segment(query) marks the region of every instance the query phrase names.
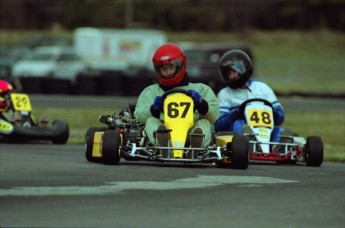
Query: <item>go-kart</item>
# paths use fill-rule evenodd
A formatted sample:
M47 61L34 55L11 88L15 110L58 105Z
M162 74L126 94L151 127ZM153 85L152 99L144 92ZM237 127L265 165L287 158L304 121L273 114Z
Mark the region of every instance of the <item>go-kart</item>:
M273 108L271 103L264 99L254 98L246 101L241 104L239 109L242 114L243 112L249 130L244 130L243 135L247 136L250 143L249 150L249 159L252 161L256 160L269 161L273 161L280 163L294 164L298 162L305 162L307 166L320 167L323 161L323 142L319 136L308 136L306 139L295 134L289 131L285 134L283 133L280 138L280 142L271 142L271 135L274 127Z
M213 133L213 141L210 146L194 148L186 146L186 140L189 130L194 124L194 103L187 91L183 90L174 89L163 94L164 102L164 124L167 128L170 135L170 141L168 146L156 146L149 142L144 130L144 125L136 120L134 116L135 105L130 104L129 107L122 111L117 115L100 115L99 121L107 125L107 127L92 127L87 130L86 135L86 142L85 153L86 159L90 162L97 162L109 165L118 165L122 157L128 161L137 161L142 160L160 162L178 162L187 164L196 163L213 163L220 167L228 167L236 169L247 169L249 164L248 141L247 137L225 132L221 132L217 134ZM168 156L163 156L162 150L168 150Z
M4 95L4 100L7 104L7 109L0 112L0 141L9 142L43 141L50 141L56 144L64 144L67 142L69 135L69 127L67 122L60 120L56 120L52 122L47 121L46 119L42 119L38 122L36 122L32 114L32 108L29 96L24 93L11 92Z

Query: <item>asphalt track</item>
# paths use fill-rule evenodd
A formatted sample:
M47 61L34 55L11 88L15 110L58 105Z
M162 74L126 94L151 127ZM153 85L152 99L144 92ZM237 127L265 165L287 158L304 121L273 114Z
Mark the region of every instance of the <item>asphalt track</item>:
M0 144L0 227L216 227L344 227L345 221L345 177L345 164L324 162L321 167L306 167L303 163L295 165L280 165L268 162L251 163L247 170L238 170L219 168L211 164L193 165L174 163L127 162L122 159L119 166L106 166L102 164L88 163L84 157L84 145L20 144ZM320 107L337 109L342 102L333 102L312 101ZM97 103L106 105L110 101L127 104L128 99L101 98ZM302 109L308 106L310 100L302 105L293 106L290 101L291 108ZM39 97L34 96L33 104L44 106ZM72 99L56 96L54 100L54 106L60 101ZM42 98L42 101L52 105L51 99ZM60 102L64 106L76 102ZM75 98L81 101L85 98ZM301 102L298 98L296 102Z
M278 165L274 163L252 163L247 170L238 170L219 168L211 164L195 165L140 162L126 162L122 160L119 166L106 166L102 164L88 163L84 157L83 145L70 145L0 144L1 181L0 198L1 208L0 215L1 227L344 227L345 197L345 164L324 162L320 168L307 167L303 164L291 165Z

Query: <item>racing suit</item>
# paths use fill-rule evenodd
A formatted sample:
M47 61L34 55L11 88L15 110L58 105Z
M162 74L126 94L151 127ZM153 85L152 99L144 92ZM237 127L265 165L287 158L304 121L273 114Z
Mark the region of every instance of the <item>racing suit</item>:
M215 126L216 131L231 131L236 132L240 134L242 133L242 128L245 123L244 115L241 113L239 113L239 106L245 101L249 99L257 98L261 98L267 100L272 104L273 108L273 114L274 122L275 126L281 125L284 121L285 115L284 110L273 91L267 84L258 81L248 80L246 87L241 88L233 89L227 86L221 90L218 94L219 107L220 111L220 118L216 121ZM278 127L275 127L273 131L271 137L271 141L275 142L279 142L282 129Z
M210 87L201 83L190 83L186 85L174 87L174 89L194 90L200 94L203 99L207 101L208 105L208 112L204 115L202 115L197 111L194 112L194 119L195 123L189 132L191 132L197 127L201 128L205 135L204 146L208 146L210 144L212 135L211 134L211 126L219 117L218 101L216 96L213 91ZM163 113L160 113L160 117L159 119L153 116L150 110L151 105L154 103L156 96L161 96L164 94L164 90L158 84L154 84L145 88L140 95L138 99L134 114L138 121L145 124L145 132L148 137L150 142L154 144L154 138L153 133L157 130L158 126L164 122L164 117Z

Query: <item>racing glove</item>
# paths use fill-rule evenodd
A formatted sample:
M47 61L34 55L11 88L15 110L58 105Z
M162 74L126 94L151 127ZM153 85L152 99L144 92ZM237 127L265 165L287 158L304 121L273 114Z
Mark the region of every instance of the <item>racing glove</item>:
M221 114L220 118L216 121L215 126L216 131L233 131L233 126L235 121L241 119L245 120L243 119L245 118L242 112L237 108L233 108L230 112Z
M154 117L159 118L161 110L162 112L163 110L164 99L160 96L156 96L155 100L154 101L153 105L151 105L150 109L151 113Z
M189 90L187 91L189 95L192 99L193 99L196 110L202 115L203 115L207 114L209 106L208 107L208 102L202 98L200 94L197 91L193 90Z

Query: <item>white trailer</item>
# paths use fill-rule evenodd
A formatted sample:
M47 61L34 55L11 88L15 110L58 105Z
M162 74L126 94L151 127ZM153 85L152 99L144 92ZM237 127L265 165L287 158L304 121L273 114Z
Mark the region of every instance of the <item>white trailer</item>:
M92 69L99 70L125 70L135 68L141 68L152 69L152 64L151 60L154 52L159 46L167 42L167 37L165 33L159 30L145 29L106 29L86 27L76 28L74 32L74 43L77 54L85 60Z

